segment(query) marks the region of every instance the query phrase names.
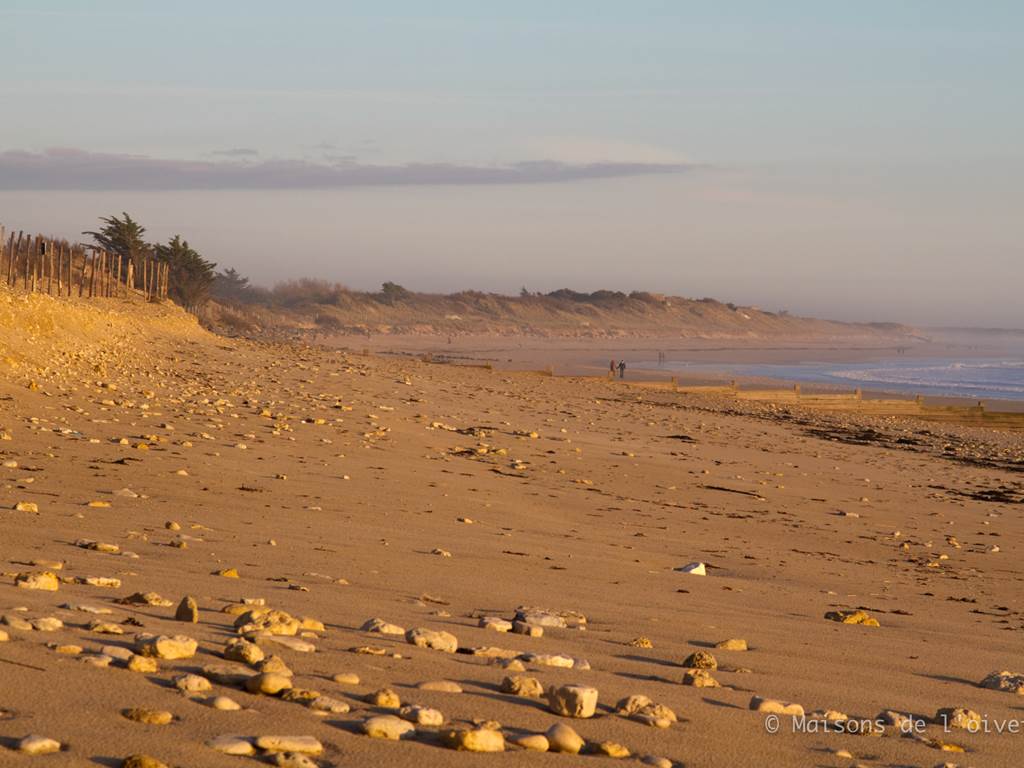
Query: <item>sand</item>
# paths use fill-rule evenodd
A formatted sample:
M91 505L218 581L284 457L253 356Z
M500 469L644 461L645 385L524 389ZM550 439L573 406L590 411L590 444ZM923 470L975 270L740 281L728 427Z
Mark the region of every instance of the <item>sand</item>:
M728 370L728 365L795 365L808 362L876 364L940 358L1020 358L1024 353L1022 332L979 331L971 335L941 330L909 342L880 339L845 340L823 334L814 337L688 338L677 336L591 339L465 335L379 334L366 339L349 335L315 335L318 344L353 352L367 352L400 358L413 358L460 365L486 365L502 370L542 370L561 376L607 376L610 359L627 361L627 380L667 382L675 376L681 386L727 385L734 382L744 389L790 389L798 382L806 392L853 392L858 385L795 381L764 376L739 375ZM1024 400L984 398L986 409L1010 414L1024 412ZM926 394L923 401L931 405L976 406L978 398ZM866 399L914 399L916 393L893 391L882 386L862 388ZM665 355L666 363L657 366L658 352Z
M611 759L527 752L515 740L567 724L592 746L614 741L636 758L655 756L685 766L1021 765L1021 735L994 732L1024 719L1024 696L977 685L994 670L1024 671L1019 642L1024 628L1020 435L879 420L873 440L842 440L864 426L845 418L650 391L625 383L423 363L417 360L222 339L202 332L172 309L47 303L6 314L0 370L0 519L0 628L10 639L0 643L0 765L115 765L140 752L173 766L238 766L264 759L223 755L206 744L224 735L313 737L324 751L311 758L320 766L575 765ZM221 653L238 632L231 609L249 597L308 622L295 636L316 649L305 653L254 635L266 655L279 655L294 673L292 684L348 705L349 712L318 714L308 705L222 683L188 697L175 688L175 678L224 662ZM159 661L154 673L90 664L106 645L130 650L140 632L193 638L199 647L193 658ZM398 742L363 735L367 718L395 712L366 699L386 687L405 703L438 710L445 725L421 725ZM501 692L502 680L513 674L536 678L543 688L576 685L598 691L595 715L580 719L554 713L546 700ZM814 710L870 720L891 709L919 719L917 736L823 732ZM545 627L540 637L479 627L483 616L511 619L523 605L568 617L568 627ZM50 314L81 326L102 310L111 344L90 338L87 355L74 357L75 332L42 322L29 336L14 323ZM452 634L460 652L448 653L359 628L375 617L407 630L423 628ZM616 713L617 702L636 693L672 710L679 720L661 729ZM467 738L444 733L475 722L503 733L503 754L474 754L449 748ZM487 647L572 658L575 669L554 668L523 655L519 673L467 651ZM684 660L700 650L714 654L716 688L683 685ZM947 706L973 709L990 733L943 727L930 719ZM749 707L754 696L799 703L809 717L774 721ZM48 570L42 560L60 563L58 591L18 588L17 575ZM17 754L19 742L31 733L58 741L62 752L36 758ZM859 610L878 620L878 627L827 620L827 612ZM141 709L173 715L168 724L145 724L122 713ZM153 590L170 606L123 604L118 599ZM185 595L196 600L198 623L174 619ZM20 623L50 616L64 623L56 630L19 629ZM419 689L422 682L454 680L462 693ZM96 618L124 630L120 636L89 629ZM117 578L119 587L75 583L89 577ZM727 639L745 639L747 651L714 648ZM215 695L235 700L238 711L214 709ZM930 432L920 444L898 442L916 429ZM101 616L63 607L78 604L110 610ZM705 563L704 576L676 570L690 563ZM338 672L358 675L358 685L335 682ZM80 646L82 654L59 653L50 646Z

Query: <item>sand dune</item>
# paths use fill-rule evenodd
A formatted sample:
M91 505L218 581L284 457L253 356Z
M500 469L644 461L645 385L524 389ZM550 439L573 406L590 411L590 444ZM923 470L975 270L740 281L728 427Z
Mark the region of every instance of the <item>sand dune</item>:
M1007 676L979 686L994 671L1023 672L1021 436L864 417L878 433L929 430L926 444L833 440L840 417L635 389L624 383L450 366L216 337L170 306L54 300L0 296L0 570L0 765L359 766L606 764L611 757L693 767L1019 765L1024 679ZM536 754L544 745L585 754ZM28 759L23 750L60 751Z
M920 339L916 329L896 323L849 323L797 316L717 301L639 292L600 291L581 293L565 289L551 293L511 296L473 291L443 295L416 293L397 287L391 292L372 293L353 291L319 281L297 281L268 291L245 293L246 301L221 300L208 305L203 316L209 326L229 334L307 338L330 336L366 338L375 336L448 337L530 338L600 340L618 339L793 340L855 344L906 344Z

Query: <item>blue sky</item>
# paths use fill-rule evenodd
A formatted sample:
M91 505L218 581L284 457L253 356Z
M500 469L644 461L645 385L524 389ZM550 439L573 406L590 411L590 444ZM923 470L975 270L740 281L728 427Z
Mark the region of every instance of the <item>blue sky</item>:
M652 287L848 317L943 321L964 289L963 259L981 274L1002 269L1024 278L1014 221L1022 201L1024 5L1010 2L514 2L200 2L0 0L0 103L10 105L0 126L0 221L11 226L84 229L93 217L124 209L150 211L152 233L200 231L209 256L269 282L286 274L266 241L296 242L322 254L324 242L345 243L376 254L373 259L311 258L308 271L362 287L393 279L430 290L470 287L514 291L518 285L639 288ZM906 280L881 292L867 274L854 281L856 300L825 281L810 286L748 278L768 266L834 276L851 260L905 274ZM955 322L1013 323L1014 313L989 301L958 302ZM257 195L278 201L290 220L255 228L243 202ZM429 214L398 237L393 212L411 201ZM202 217L212 206L221 211L220 227ZM538 206L550 213L539 227L530 215ZM345 223L344 210L359 209L361 221ZM973 295L989 296L979 276ZM507 173L527 162L530 174ZM338 214L308 217L309 208ZM627 249L632 270L621 269Z

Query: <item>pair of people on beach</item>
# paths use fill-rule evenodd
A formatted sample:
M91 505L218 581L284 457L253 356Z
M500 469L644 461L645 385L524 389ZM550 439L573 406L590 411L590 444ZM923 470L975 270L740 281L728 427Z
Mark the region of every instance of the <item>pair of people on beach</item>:
M610 362L610 372L613 378L617 369L618 369L619 377L620 379L624 378L625 368L626 370L626 364L624 360L620 360L617 364L613 358Z

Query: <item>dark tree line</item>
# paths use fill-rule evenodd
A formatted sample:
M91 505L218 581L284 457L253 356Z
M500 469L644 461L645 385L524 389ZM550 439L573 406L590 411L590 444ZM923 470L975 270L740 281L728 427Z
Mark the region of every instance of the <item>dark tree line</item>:
M98 231L88 231L82 233L91 236L97 245L122 260L122 266L125 270L130 262L137 266L143 258L153 258L168 265L169 273L169 295L174 301L190 311L195 311L206 302L216 278L215 268L216 264L205 259L180 236L176 235L164 244L148 243L145 238L146 229L124 212L121 219L114 215L100 219L103 225Z
M216 273L211 289L211 293L214 298L231 303L255 303L261 300L265 291L251 284L249 278L244 276L235 269L228 267L224 271Z

